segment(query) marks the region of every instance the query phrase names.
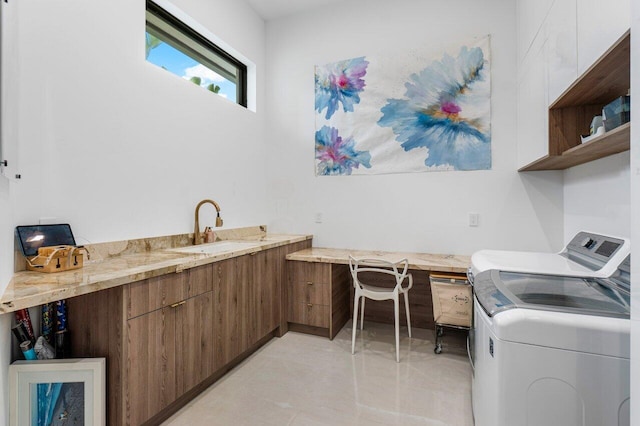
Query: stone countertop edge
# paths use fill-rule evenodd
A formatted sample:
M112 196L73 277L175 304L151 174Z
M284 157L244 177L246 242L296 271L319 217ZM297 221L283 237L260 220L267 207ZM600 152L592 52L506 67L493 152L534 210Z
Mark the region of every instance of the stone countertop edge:
M443 272L466 273L471 261L470 256L460 255L398 252L393 252L366 250L334 249L335 248L318 248L314 247L289 254L286 256L287 260L310 262L341 264L349 264L349 253L356 258L373 258L382 259L394 262L407 257L409 263L409 269L414 270L418 270Z
M36 306L66 298L90 293L111 288L146 279L173 273L177 273L200 266L285 245L312 239L312 235L267 234L253 239L249 237L241 237L233 241L253 242L257 245L242 249L211 254L195 254L171 252L164 249L142 253L131 254L105 259L99 262L85 264L84 268L58 273L45 273L29 271L16 272L0 299L0 314L9 313L22 309Z

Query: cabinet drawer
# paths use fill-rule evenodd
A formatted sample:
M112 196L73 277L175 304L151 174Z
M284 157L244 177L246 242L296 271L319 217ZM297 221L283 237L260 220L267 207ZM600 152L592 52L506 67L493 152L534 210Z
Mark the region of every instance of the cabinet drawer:
M291 303L309 303L321 305L329 305L329 285L325 284L316 284L312 282L293 282L290 287L291 291Z
M289 321L296 323L312 326L327 328L329 327L329 306L317 304L296 302L290 304L290 310Z
M188 273L178 273L176 274L169 274L129 284L128 293L128 318L132 318L185 300L188 296Z
M331 269L331 265L311 262L290 261L288 262L289 268L289 277L290 283L302 283L325 284L330 284Z

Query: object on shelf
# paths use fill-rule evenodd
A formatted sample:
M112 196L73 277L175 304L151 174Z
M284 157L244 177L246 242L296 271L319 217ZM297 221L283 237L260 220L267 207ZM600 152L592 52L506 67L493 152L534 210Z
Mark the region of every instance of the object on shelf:
M35 342L35 335L33 329L32 323L28 309L24 308L19 310L15 312L16 323L22 322L24 325L29 339L32 343Z
M19 321L13 328L12 326L12 331L17 340L19 345L24 342L29 341L31 341L26 327L22 321Z
M605 131L604 126L601 125L601 126L597 128L596 132L590 135L586 136L581 136L581 143L585 143L590 141L591 140L604 134L605 134Z
M20 348L26 360L36 360L37 358L36 354L34 350L33 345L31 341L25 341L20 344Z
M592 135L596 134L599 129L603 126L603 117L600 115L593 117L590 127L590 135Z
M55 346L56 358L65 358L67 353L67 348L69 347L69 343L67 335L67 313L66 300L63 299L55 302L56 310L56 321Z
M609 131L617 127L630 121L630 96L621 96L604 106L602 114L605 131Z
M55 303L47 303L42 305L41 314L41 335L50 345L54 345L54 336L53 338L55 319Z
M54 359L56 354L54 348L45 340L43 336L39 336L35 344L34 350L38 359L42 360L45 359Z

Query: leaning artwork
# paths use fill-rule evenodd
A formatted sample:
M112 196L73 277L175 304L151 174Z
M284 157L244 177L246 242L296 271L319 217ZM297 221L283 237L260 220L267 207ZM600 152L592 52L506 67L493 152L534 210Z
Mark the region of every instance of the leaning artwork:
M434 55L418 51L378 58L366 56L331 63L315 68L315 101L316 119L315 150L317 175L378 174L454 170L491 170L490 43L487 36Z

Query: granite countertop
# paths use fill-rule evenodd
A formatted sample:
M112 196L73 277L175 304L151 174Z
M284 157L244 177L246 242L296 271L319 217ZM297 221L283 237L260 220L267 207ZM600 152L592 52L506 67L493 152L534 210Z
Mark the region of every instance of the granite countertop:
M0 314L16 311L20 309L39 305L70 297L89 293L161 275L180 272L184 270L211 263L284 245L312 239L311 235L266 234L266 226L216 231L217 241L231 241L252 242L250 245L209 254L203 253L183 253L171 251L176 248L189 246L193 238L190 234L87 245L91 257L90 261L85 260L83 268L59 273L45 273L29 271L16 272L0 299Z
M393 262L406 258L409 260L409 268L415 270L420 270L446 272L465 273L470 265L470 256L456 255L436 254L401 252L393 252L324 248L309 248L287 255L288 260L312 262L344 264L349 264L349 254L356 258L368 258L381 259Z

